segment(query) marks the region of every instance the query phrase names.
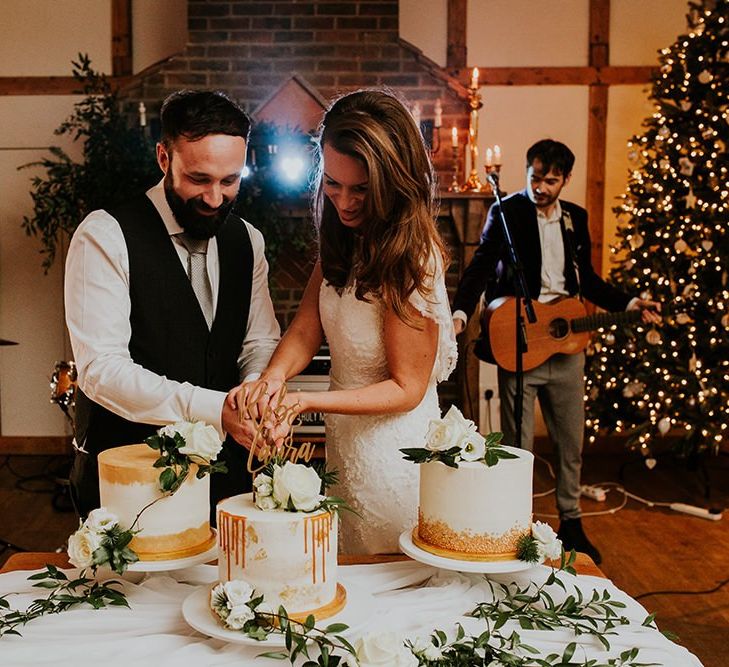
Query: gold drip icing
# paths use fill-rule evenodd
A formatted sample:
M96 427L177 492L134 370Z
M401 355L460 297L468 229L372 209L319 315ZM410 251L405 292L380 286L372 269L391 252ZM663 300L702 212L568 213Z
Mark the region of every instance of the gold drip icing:
M246 524L246 517L233 515L219 509L218 514L218 526L219 544L221 552L225 555L227 562L227 580L231 579L231 559L242 568L245 568Z
M332 526L332 514L328 512L319 515L304 518L304 553L309 554L309 545L311 545L312 563L312 583L317 583L317 547L320 553L322 582L326 582L326 555L330 550L330 537Z

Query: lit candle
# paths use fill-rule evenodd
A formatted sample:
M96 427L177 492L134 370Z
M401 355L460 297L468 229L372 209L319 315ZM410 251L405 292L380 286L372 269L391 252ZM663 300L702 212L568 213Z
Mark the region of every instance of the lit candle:
M486 149L485 164L486 167L491 167L493 163L493 152L491 148L490 147Z
M472 73L471 84L471 88L476 89L479 87L479 71L477 67L474 67Z
M501 150L499 145L495 145L494 148L494 161L495 165L500 166L502 163L502 157Z
M421 118L421 107L418 101L413 106L412 111L412 115L414 120L417 127L420 128Z
M140 102L138 106L139 120L140 127L145 127L147 123L146 118L146 108L144 102Z
M452 147L457 148L458 146L458 131L456 126L452 126Z
M434 127L439 129L442 125L442 107L440 98L437 98L434 109Z

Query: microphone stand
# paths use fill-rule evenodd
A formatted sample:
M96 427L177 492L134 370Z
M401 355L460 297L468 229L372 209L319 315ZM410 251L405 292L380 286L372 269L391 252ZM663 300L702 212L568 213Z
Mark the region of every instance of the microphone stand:
M514 412L515 430L515 441L512 446L521 448L524 386L523 369L523 355L527 348L528 344L522 311L522 299L529 324L533 324L537 320L533 305L527 289L523 268L511 236L510 230L505 215L499 188L499 177L497 171L490 171L487 175L487 179L492 187L498 209L503 234L509 253L510 262L514 272L515 303L516 379Z

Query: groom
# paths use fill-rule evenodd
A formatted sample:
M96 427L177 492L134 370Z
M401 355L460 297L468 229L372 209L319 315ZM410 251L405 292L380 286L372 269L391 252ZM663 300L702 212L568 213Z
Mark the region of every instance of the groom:
M250 441L249 429L225 403L226 392L243 379L253 379L265 368L281 334L268 289L264 241L259 231L231 212L240 187L250 123L247 113L221 92L181 91L168 96L161 109L161 141L157 145L157 161L165 177L150 190L116 209L92 211L76 230L69 247L65 277L66 319L78 372L78 393L76 411L76 453L71 476L71 494L77 511L82 518L99 505L97 453L109 448L143 441L162 424L198 420L214 425L225 442L218 459L227 463L228 475L218 474L211 478L211 515L220 499L250 490L251 480L246 471L246 450L234 443Z

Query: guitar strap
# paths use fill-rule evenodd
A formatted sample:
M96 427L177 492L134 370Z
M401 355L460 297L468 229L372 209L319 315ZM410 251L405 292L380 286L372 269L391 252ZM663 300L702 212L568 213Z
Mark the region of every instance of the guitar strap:
M567 246L571 261L575 274L577 285L579 299L582 300L582 296L579 267L577 260L577 256L574 237L574 228L570 212L562 206L562 215L560 219L560 224L563 236L567 241Z

